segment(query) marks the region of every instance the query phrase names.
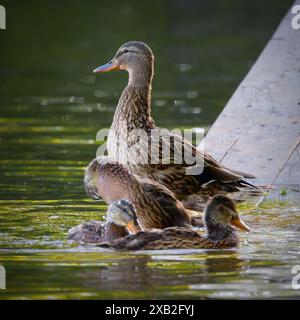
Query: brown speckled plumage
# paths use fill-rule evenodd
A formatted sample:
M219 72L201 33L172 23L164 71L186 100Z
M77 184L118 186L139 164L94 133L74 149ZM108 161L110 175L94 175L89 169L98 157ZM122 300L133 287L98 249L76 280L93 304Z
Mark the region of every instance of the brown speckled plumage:
M190 226L192 222L192 218L188 211L184 207L181 202L176 199L172 192L162 185L149 179L140 179L136 177L124 166L118 163L109 157L99 157L92 161L86 170L84 182L87 193L92 197L98 199L101 197L105 202L109 204L116 200L121 199L127 200L134 205L139 223L143 230L153 228L163 228L173 226Z
M128 71L129 75L129 81L121 96L116 110L108 139L108 151L110 156L119 161L124 156L124 152L119 149L120 146L128 145L128 147L135 145L140 146L140 155L145 151L150 144L150 136L153 129L157 129L151 116L151 87L154 71L154 56L150 48L145 43L137 41L129 41L120 47L112 61L110 62L114 67L108 70L119 69ZM225 167L206 153L202 153L182 137L169 132L165 134L164 142L170 139L170 151L169 164L162 163L162 156L160 152L160 160L158 164L133 164L129 162L129 169L135 174L143 178L149 178L158 182L164 185L174 193L178 199L186 199L189 195L199 194L206 202L208 198L221 191L230 192L235 192L244 187L255 189L255 187L243 180L246 178L254 178L252 175L229 169ZM189 149L194 156L204 158L204 167L202 173L194 175L186 175L186 168L190 166L185 161L181 164L175 164L173 159L174 153L174 148L180 148L183 144ZM143 129L148 137L148 141L144 141L140 142L136 135L131 134L133 129ZM150 159L150 154L146 154L145 158ZM207 185L212 179L216 182ZM131 151L128 155L129 161L131 156ZM174 140L178 141L175 147ZM160 146L162 142L157 142Z
M115 224L110 222L108 223L104 223L100 221L92 220L80 224L74 227L68 231L68 240L79 242L92 243L99 243L105 241L111 241L115 239L122 238L129 234L125 227L121 227Z
M106 222L99 221L93 220L82 223L72 228L68 232L68 240L80 242L93 243L97 243L105 241L111 241L120 238L124 237L129 234L125 224L132 220L136 226L136 230L141 230L138 225L136 220L131 218L136 216L135 210L132 204L125 200L118 200L111 203L108 208L106 218Z
M237 247L239 244L239 239L232 225L237 225L233 222L238 220L240 228L249 231L248 227L240 220L236 212L234 201L223 195L217 195L210 200L205 211L205 221L207 234L205 235L190 228L182 227L171 227L160 230L145 231L134 234L109 242L104 242L98 245L101 247L116 250L152 250L175 249L219 249Z

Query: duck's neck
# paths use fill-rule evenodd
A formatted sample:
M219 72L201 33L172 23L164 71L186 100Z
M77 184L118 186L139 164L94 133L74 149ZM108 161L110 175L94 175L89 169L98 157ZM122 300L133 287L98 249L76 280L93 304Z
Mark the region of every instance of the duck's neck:
M112 128L117 130L125 126L130 130L136 128L151 128L155 125L151 115L151 96L153 72L151 68L138 68L134 70L128 70L129 76L128 84L124 90L119 100L117 108L114 116Z
M140 86L148 86L151 91L151 86L153 78L154 73L153 71L154 67L152 62L148 61L145 61L139 65L135 65L134 68L132 68L128 69L129 78L128 85L133 87Z

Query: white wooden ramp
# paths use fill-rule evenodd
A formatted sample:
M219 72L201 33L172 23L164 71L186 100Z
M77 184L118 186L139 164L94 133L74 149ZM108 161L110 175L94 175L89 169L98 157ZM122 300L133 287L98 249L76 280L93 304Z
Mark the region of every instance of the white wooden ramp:
M300 29L296 30L292 28L291 19L295 16L290 9L252 68L235 92L203 141L205 150L229 167L254 174L258 178L254 183L258 185L272 184L275 188L268 194L272 197L276 197L283 194L282 190L287 190L287 195L300 199L300 54ZM300 0L296 0L294 5L300 5Z

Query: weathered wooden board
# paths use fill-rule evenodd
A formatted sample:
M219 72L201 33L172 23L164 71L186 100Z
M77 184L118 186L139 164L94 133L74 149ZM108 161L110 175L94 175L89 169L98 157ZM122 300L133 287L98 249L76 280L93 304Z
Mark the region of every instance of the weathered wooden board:
M271 39L245 78L241 83L208 133L203 142L205 150L229 167L248 172L257 176L256 185L271 184L279 186L277 190L283 186L292 186L299 189L300 183L300 149L299 145L300 137L300 31L292 28L291 21L294 16L289 10ZM300 0L296 0L295 4L300 4ZM276 194L273 189L271 195Z

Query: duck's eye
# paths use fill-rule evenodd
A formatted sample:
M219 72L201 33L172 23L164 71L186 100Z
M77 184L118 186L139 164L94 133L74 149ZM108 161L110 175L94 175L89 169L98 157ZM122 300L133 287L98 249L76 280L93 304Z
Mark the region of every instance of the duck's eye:
M128 53L128 51L129 50L125 49L124 48L123 53Z

